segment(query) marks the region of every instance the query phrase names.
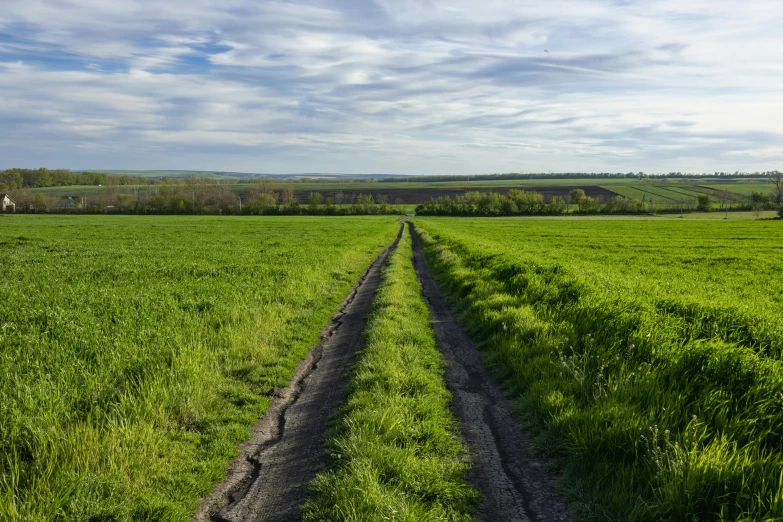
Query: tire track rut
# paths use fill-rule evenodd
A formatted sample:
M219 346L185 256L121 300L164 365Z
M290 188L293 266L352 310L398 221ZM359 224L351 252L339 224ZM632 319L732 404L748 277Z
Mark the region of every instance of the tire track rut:
M433 328L446 364L445 375L447 386L453 395L452 410L459 421L462 437L472 454L473 467L468 474L468 480L485 496L477 514L479 519L485 521L577 521L556 489L556 477L546 468L547 460L533 454L531 441L511 412L511 408L500 387L482 362L477 348L456 319L428 268L413 227L409 224L414 246L413 260L415 269L431 314Z
M298 366L290 384L279 392L263 417L251 430L251 437L240 446L240 455L231 463L227 477L204 500L193 522L285 522L297 520L299 510L306 500L306 484L315 477L317 468L321 461L324 435L330 418L342 402L346 373L360 344L374 296L380 283L380 269L397 245L404 229L402 225L394 242L371 263L322 334L321 341Z

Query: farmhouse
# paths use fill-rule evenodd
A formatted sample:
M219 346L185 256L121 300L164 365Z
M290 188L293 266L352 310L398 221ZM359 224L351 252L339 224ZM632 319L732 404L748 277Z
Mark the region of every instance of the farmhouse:
M9 195L0 193L0 211L4 212L8 210L6 209L11 209L11 211L15 211L15 203L13 199L11 199Z
M76 200L71 196L63 196L59 202L57 202L56 207L59 210L70 210L80 208L80 206Z

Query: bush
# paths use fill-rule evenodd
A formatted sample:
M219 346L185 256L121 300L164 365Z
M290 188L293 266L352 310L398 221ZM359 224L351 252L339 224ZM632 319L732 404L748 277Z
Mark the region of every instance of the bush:
M595 214L599 212L601 208L600 204L597 199L589 196L584 196L579 200L578 205L578 209L580 213L585 214Z
M547 213L553 215L558 215L567 213L568 209L568 205L562 196L554 196L552 198L547 206Z
M783 205L782 203L778 209L778 215L780 219L783 219Z
M702 194L698 196L698 203L697 208L701 211L709 211L712 205L712 201L710 197L706 194Z

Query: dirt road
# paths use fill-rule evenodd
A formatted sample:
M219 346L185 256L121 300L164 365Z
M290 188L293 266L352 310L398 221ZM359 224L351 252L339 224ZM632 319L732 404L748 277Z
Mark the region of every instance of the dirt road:
M297 520L299 509L306 501L306 484L314 478L321 459L324 435L329 419L342 403L345 374L353 362L373 299L380 282L381 267L396 246L403 231L402 226L396 240L372 263L323 333L322 340L298 367L290 385L281 391L262 419L252 430L251 438L240 446L240 454L231 464L228 476L204 501L194 520L198 522L284 522Z
M425 298L428 303L437 340L446 362L446 383L453 396L452 410L459 421L463 439L473 455L473 467L467 478L485 496L477 514L481 521L576 521L555 488L556 477L545 468L546 460L535 456L532 451L530 440L512 414L509 404L493 377L483 364L477 348L453 315L443 295L429 270L415 233L411 230L414 241L414 264Z
M231 465L228 476L203 502L194 522L285 522L297 520L299 511L306 499L306 484L314 478L321 459L325 431L330 418L342 403L346 373L353 362L380 279L381 268L403 234L402 227L397 238L370 266L323 334L322 341L299 366L290 385L282 390L260 422L253 428L251 438L240 447L240 454ZM476 516L485 521L575 521L556 489L554 476L545 467L546 461L533 454L530 441L512 414L508 403L493 377L483 365L476 347L456 320L428 269L417 239L414 233L414 265L430 310L437 340L446 362L446 383L454 398L452 409L459 422L463 439L473 455L473 467L467 479L485 496Z

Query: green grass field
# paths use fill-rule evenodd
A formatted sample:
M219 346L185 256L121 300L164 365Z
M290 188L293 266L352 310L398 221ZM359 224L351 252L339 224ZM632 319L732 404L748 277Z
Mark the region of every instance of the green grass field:
M448 408L451 398L443 380L443 364L429 320L430 316L413 269L411 236L406 230L396 251L383 271L382 283L375 299L365 335L365 345L360 354L349 385L347 402L327 443L328 469L320 474L311 486L313 497L304 510L304 521L342 521L365 522L389 520L431 521L468 521L479 495L464 481L463 474L468 467L468 455L460 442L455 421Z
M364 268L392 241L400 226L393 217L246 217L0 215L0 260L4 282L0 316L0 521L185 521L197 510L201 499L223 476L240 443L311 347ZM662 520L783 521L783 223L750 213L710 213L676 216L525 218L413 218L431 267L523 419L563 473L563 486L583 520L652 522ZM468 520L478 496L463 480L468 463L448 407L450 396L443 384L443 366L411 263L411 242L407 232L385 270L344 405L327 440L328 463L311 487L313 494L304 511L306 520Z
M732 193L745 196L751 196L753 192L760 192L766 194L772 191L774 187L773 183L761 182L716 183L710 183L705 181L704 183L699 183L699 186L717 190L726 190Z
M780 520L783 516L783 319L783 227L779 221L564 220L414 218L428 256L475 339L480 341L486 359L505 384L519 411L538 435L539 447L559 460L565 474L564 483L577 509L586 520Z
M319 334L368 263L393 240L399 226L392 218L259 218L0 215L0 265L4 269L0 312L0 521L186 520L198 508L200 500L222 476L249 428L267 408L274 389L286 385L297 363L318 340Z
M601 187L626 197L634 199L652 200L655 205L667 207L677 207L682 205L686 208L695 208L698 196L704 194L710 196L714 203L718 203L720 196L716 191L726 191L728 196L727 201L729 205L746 204L753 193L770 194L774 186L770 183L751 181L732 183L713 183L693 181L678 181L654 182L633 180L636 182L623 185L618 183L612 184L600 183Z

